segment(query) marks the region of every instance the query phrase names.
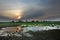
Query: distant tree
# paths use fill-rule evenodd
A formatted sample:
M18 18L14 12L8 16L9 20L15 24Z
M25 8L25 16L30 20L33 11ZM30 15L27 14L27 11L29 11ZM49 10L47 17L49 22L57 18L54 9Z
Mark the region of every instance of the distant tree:
M13 23L14 23L14 21L10 21Z
M38 22L40 21L35 21Z
M34 22L36 21L32 21L30 22Z
M23 22L21 20L17 22Z

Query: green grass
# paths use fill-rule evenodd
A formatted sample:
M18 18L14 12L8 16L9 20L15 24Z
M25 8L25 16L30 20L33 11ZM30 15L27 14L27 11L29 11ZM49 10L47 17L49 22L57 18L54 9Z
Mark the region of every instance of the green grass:
M21 25L19 26L24 25L26 25L23 27L32 26L49 26L54 24L55 25L60 25L60 21L55 22L51 22L47 21L49 22L43 21L45 22L0 22L0 27L5 27L14 26Z

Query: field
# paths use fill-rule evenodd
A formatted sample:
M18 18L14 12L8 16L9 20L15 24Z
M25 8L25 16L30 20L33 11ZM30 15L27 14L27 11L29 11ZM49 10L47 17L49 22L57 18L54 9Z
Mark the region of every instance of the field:
M2 34L2 32L0 32L0 40L59 40L60 39L60 35L59 34L60 34L60 29L58 29L56 28L56 29L53 29L53 27L52 28L51 30L49 29L49 30L47 30L48 28L46 30L43 30L45 26L49 26L50 27L50 26L56 26L57 27L56 25L58 25L58 28L60 27L60 21L43 21L43 22L0 22L0 28L2 28L2 27L5 28L5 27L15 27L15 26L21 26L21 27L24 27L22 28L23 30L21 32L13 33L12 34L10 33L3 32L3 34ZM32 29L32 28L29 27L34 27L33 30L29 30ZM7 36L1 36L1 35L6 35L7 34ZM39 28L41 26L43 27L43 29L42 28ZM39 26L36 28L36 26ZM14 35L16 34L17 36ZM28 26L29 28L27 28ZM19 36L20 34L21 36ZM38 27L38 30L37 30ZM28 29L26 30L26 29ZM26 29L25 28L26 28ZM37 31L36 30L37 30ZM11 35L10 35L11 34ZM10 36L9 35L10 35Z
M45 21L41 22L0 22L0 27L7 27L11 26L9 27L14 26L20 26L24 27L31 26L51 26L56 25L60 25L60 21Z

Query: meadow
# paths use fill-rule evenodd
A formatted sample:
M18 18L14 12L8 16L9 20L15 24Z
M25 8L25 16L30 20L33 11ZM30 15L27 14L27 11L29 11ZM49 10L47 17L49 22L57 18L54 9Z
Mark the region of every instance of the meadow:
M30 22L26 22L18 21L20 22L15 22L11 21L13 22L0 22L0 27L6 27L17 26L27 27L30 26L51 26L60 25L60 21L45 21L37 22L39 21L35 22L34 21Z
M15 36L13 35L13 36L0 36L0 40L57 40L60 39L60 35L59 34L60 34L60 29L52 29L53 30L31 31L31 30L25 32L23 30L21 32L17 32L17 34L23 35L22 36ZM43 27L43 26L56 26L56 25L60 25L60 21L43 21L43 22L41 21L41 22L38 22L38 21L37 22L32 21L32 22L22 22L22 21L19 21L19 22L14 22L13 20L12 22L0 22L0 28L2 28L2 27L12 27L13 26L13 27L20 26L24 28L26 28L26 27L35 27L35 26L39 26L39 27L42 26ZM30 38L28 34L33 35ZM59 26L60 27L60 26ZM24 34L25 34L25 35ZM27 34L27 35L26 35ZM27 35L28 35L28 36Z

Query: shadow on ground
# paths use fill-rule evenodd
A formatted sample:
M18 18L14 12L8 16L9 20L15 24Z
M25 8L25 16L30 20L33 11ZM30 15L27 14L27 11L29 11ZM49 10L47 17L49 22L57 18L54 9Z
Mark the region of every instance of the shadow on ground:
M33 35L32 37L27 37L23 35L22 37L12 36L0 37L0 40L60 40L60 30L50 30L46 31L39 31L33 32L31 31L27 32Z

